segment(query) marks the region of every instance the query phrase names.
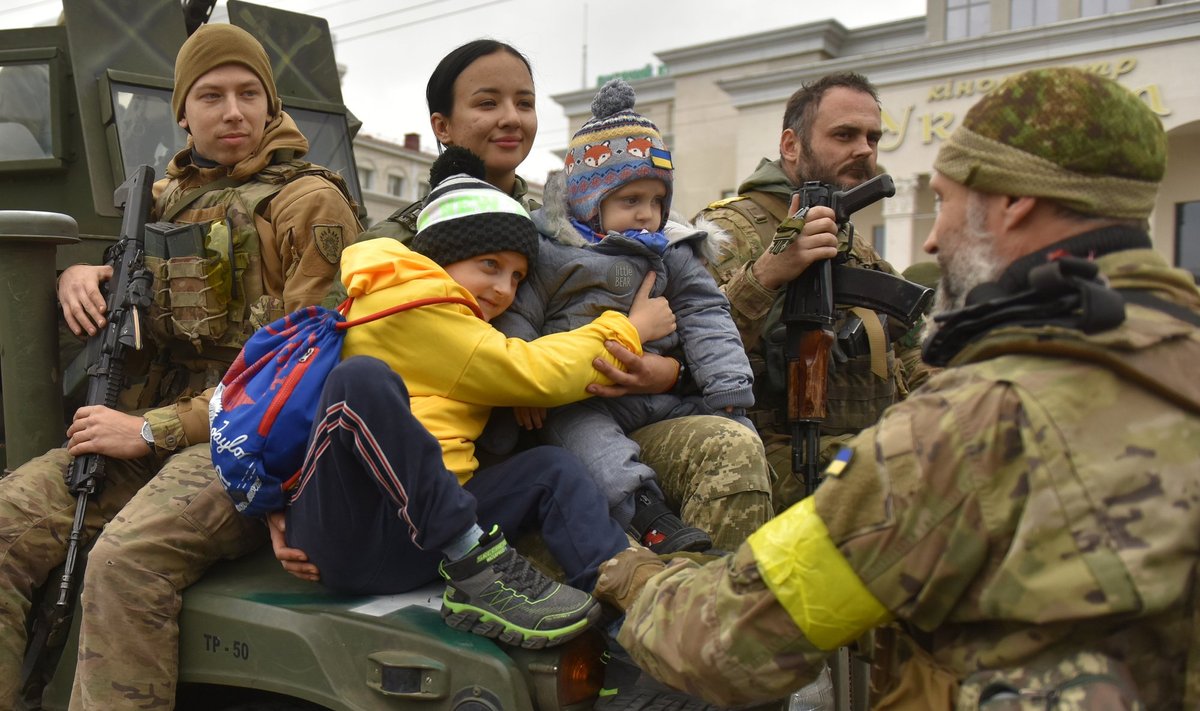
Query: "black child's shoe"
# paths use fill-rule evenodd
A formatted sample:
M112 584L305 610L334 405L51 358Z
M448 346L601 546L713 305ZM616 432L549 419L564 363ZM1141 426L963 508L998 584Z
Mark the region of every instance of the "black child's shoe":
M628 531L637 541L657 554L666 554L684 551L703 552L712 548L712 542L708 534L700 529L686 525L679 517L674 514L654 490L643 486L634 493L635 509Z

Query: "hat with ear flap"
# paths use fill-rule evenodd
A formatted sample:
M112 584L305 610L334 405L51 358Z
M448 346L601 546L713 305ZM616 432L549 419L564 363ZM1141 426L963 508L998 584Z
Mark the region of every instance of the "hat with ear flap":
M526 256L531 270L537 262L539 245L538 233L527 211L520 203L484 180L485 168L483 161L468 149L458 146L449 146L433 164L430 171L430 184L434 186L425 201L417 220L417 232L410 243L411 249L428 257L443 267L485 253L505 251L514 251Z
M660 180L666 187L661 228L668 216L673 189L673 165L658 128L652 121L633 111L636 99L634 89L624 80L614 79L606 83L597 94L591 106L593 115L572 137L565 160L567 198L571 217L598 232L600 205L607 195L636 180L647 178Z
M242 65L254 73L261 82L267 94L270 114L275 117L281 112L281 107L269 59L261 43L246 31L233 25L217 23L201 25L181 46L175 62L174 86L172 105L176 122L183 118L186 98L193 84L205 74L214 69L229 64Z
M970 108L962 123L940 150L934 166L940 173L961 184L984 193L1047 198L1086 215L1124 219L1144 219L1151 213L1166 166L1166 136L1159 118L1139 97L1112 80L1076 68L1058 67L1026 71L1010 78Z

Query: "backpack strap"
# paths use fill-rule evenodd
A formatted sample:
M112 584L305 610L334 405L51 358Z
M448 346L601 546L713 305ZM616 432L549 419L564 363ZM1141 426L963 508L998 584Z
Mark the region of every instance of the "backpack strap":
M441 303L457 303L468 307L478 318L483 319L484 317L477 303L472 300L461 297L432 297L395 305L377 312L353 320L336 323L336 329L344 330L354 326L373 321L397 313L419 307ZM348 299L338 307L339 313L346 314L353 299Z

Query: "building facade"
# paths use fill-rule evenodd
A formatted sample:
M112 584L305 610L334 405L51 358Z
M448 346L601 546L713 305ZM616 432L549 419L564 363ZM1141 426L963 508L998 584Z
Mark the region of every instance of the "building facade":
M832 72L857 71L867 76L879 88L884 126L878 163L896 180L897 195L855 215L858 239L869 239L898 269L928 257L920 249L934 219L935 202L928 184L936 151L971 105L1008 76L1030 68L1058 65L1076 66L1108 76L1140 95L1162 120L1169 139L1168 169L1150 225L1155 247L1176 264L1200 274L1200 83L1189 73L1200 58L1200 0L1156 3L1152 0L928 0L927 16L848 30L835 20L823 21L699 45L656 52L670 73L633 82L638 92L638 110L653 119L663 131L676 166L675 209L692 215L711 201L735 193L739 181L751 173L762 158L777 158L785 101L802 83ZM574 131L587 118L594 87L552 97L563 106Z

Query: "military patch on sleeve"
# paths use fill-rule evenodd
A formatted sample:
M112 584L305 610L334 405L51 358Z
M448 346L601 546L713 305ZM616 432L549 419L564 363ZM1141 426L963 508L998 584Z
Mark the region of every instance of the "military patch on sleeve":
M824 475L828 477L839 477L849 464L854 453L853 449L849 447L842 447L832 459L826 468Z
M338 264L343 246L342 229L341 225L313 225L313 232L314 243L322 257L332 264Z

